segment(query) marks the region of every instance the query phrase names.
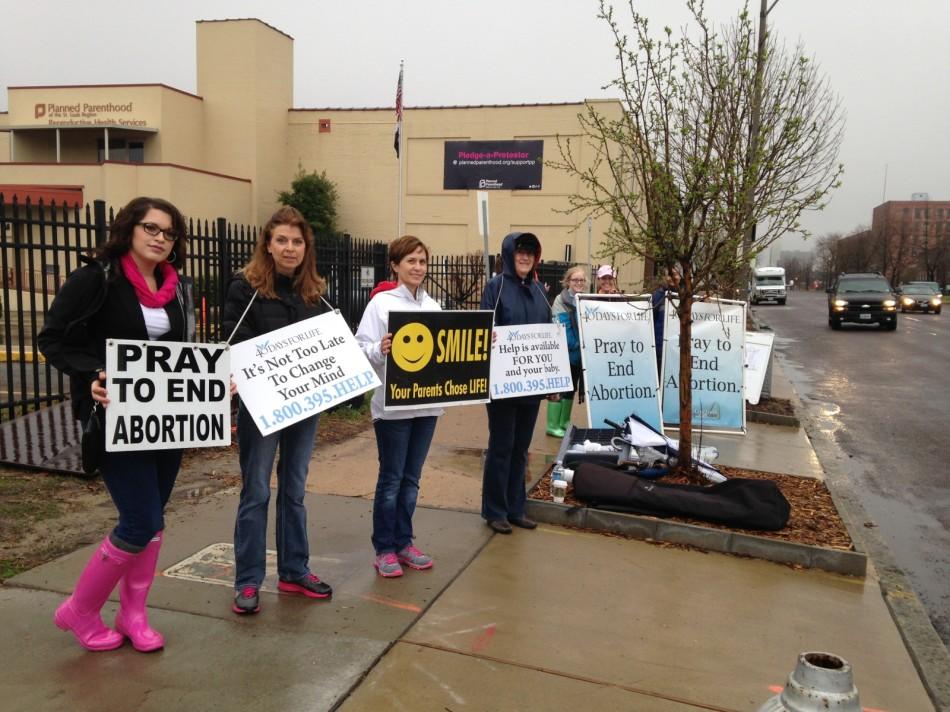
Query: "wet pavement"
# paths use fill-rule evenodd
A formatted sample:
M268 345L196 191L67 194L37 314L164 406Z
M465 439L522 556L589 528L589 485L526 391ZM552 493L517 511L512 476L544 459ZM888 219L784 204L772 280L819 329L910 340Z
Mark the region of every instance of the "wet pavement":
M151 621L166 635L166 650L146 656L127 647L108 653L88 654L50 622L92 550L91 546L22 574L0 589L1 711L155 712L250 708L261 711L342 710L753 710L776 693L804 650L830 650L852 663L863 706L888 712L933 710L882 596L872 567L866 580L750 559L661 546L549 525L507 536L493 535L478 516L481 447L486 436L484 406L450 409L441 420L423 476L420 504L414 519L418 546L436 556L434 569L384 581L374 574L369 540L376 454L372 430L339 446L319 447L312 463L308 512L313 569L335 587L331 601L316 601L264 591L260 615L239 618L230 611L232 566L229 550L238 493L235 488L211 494L170 516L150 606ZM800 430L751 424L748 437L718 436L722 464L759 469L815 470L817 461ZM542 471L560 444L543 434L543 410L532 445L530 471ZM115 599L103 611L107 622L113 621Z
M834 332L827 327L825 293L797 293L785 307L757 307L757 316L773 327L784 370L823 431L847 454L848 474L869 517L868 526L874 527L928 609L932 623L946 645L950 640L950 453L946 431L946 394L950 392L950 371L946 367L947 346L950 342L950 322L946 315L899 314L897 332L882 332L873 327L856 327Z

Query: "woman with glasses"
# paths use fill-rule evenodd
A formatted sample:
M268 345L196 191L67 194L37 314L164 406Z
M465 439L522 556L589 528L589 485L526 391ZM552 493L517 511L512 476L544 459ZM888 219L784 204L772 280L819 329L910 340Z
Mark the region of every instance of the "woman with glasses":
M560 400L549 400L547 404L547 435L562 438L570 424L575 392L580 391L579 402L583 403L583 391L579 333L577 315L576 295L587 291L589 284L586 269L582 266L575 266L568 269L562 280L563 289L554 300L552 307L555 322L565 325L573 387L571 391L560 393Z
M530 530L538 525L525 515L526 491L525 475L529 449L540 406L541 396L525 396L490 401L487 405L489 438L483 473L482 517L495 533L510 535L513 531L511 525ZM541 259L541 243L535 234L515 231L505 237L501 247L502 272L490 280L481 297L481 308L494 311L493 323L497 326L528 324L550 324L551 312L546 295L535 273Z
M242 401L236 418L242 485L234 532L235 592L232 609L236 614L254 614L260 611L260 588L265 576L267 519L271 477L277 452L276 535L278 587L279 592L326 600L332 593L331 587L310 571L306 508L304 502L305 488L318 425L318 414L305 418L269 435L263 436ZM238 343L316 316L330 310L322 298L327 283L317 274L313 231L301 213L293 207L282 207L274 213L261 232L252 259L230 283L225 302L223 319L224 333L231 335L231 343Z
M94 403L109 407L108 377L104 370L106 339L187 341L190 305L178 275L186 256L186 224L179 210L162 199L138 197L119 211L111 225L109 239L67 279L52 303L37 345L50 363L69 376L73 413L85 424L91 416ZM164 647L164 637L148 625L146 601L155 573L164 530L163 513L178 474L182 453L180 449L104 453L100 465L103 480L118 511L118 524L100 544L80 576L73 592L58 608L53 619L58 627L71 632L83 647L94 652L119 648L128 637L135 649L146 653ZM112 591L120 582L120 606L113 629L104 625L99 612Z

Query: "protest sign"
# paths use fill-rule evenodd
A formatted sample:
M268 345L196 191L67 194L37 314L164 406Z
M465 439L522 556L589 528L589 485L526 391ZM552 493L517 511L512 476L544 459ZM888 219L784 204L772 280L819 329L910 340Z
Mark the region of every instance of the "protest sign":
M745 400L749 403L755 405L759 402L771 355L775 334L771 332L745 332L745 374L744 378Z
M745 433L745 412L743 396L743 362L745 327L745 303L728 300L712 300L703 302L694 302L692 306L691 380L692 390L692 426L707 432ZM666 426L675 427L679 424L679 321L676 311L677 300L673 298L665 307L663 378L663 419Z
M106 410L106 451L111 452L226 446L231 443L229 378L230 363L227 345L109 339L106 345L106 367L109 404Z
M491 372L491 396L493 400L516 397L573 391L565 326L558 324L526 324L513 326L495 326L496 340L492 347Z
M656 429L662 426L655 352L652 309L649 298L616 297L604 295L578 295L577 299L585 393L588 404L588 427L604 427L605 418L621 424L633 412Z
M392 347L386 361L385 408L401 410L488 402L489 396L490 352L493 313L489 311L391 311L389 315L388 332L393 334Z
M265 436L379 386L380 382L339 312L333 311L292 324L231 346L233 376L243 403L254 419L261 434Z

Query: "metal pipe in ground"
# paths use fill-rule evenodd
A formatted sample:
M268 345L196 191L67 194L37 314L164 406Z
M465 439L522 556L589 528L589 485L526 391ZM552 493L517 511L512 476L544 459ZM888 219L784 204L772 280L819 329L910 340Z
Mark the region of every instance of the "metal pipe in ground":
M835 654L824 652L804 652L799 654L796 668L790 675L783 691L769 700L759 708L758 712L826 712L831 709L837 712L862 712L857 689L854 685L852 669L849 663Z

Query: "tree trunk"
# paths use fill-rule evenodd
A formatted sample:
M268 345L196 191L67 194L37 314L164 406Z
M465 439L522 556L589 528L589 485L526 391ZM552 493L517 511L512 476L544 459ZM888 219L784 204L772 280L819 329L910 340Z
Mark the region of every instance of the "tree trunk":
M689 270L685 269L681 277L683 287L680 291L680 300L677 309L680 324L679 339L680 352L679 375L679 447L680 456L677 471L688 478L691 483L702 484L702 479L691 465L692 439L692 428L691 339L692 324L691 311L693 300L693 277Z

